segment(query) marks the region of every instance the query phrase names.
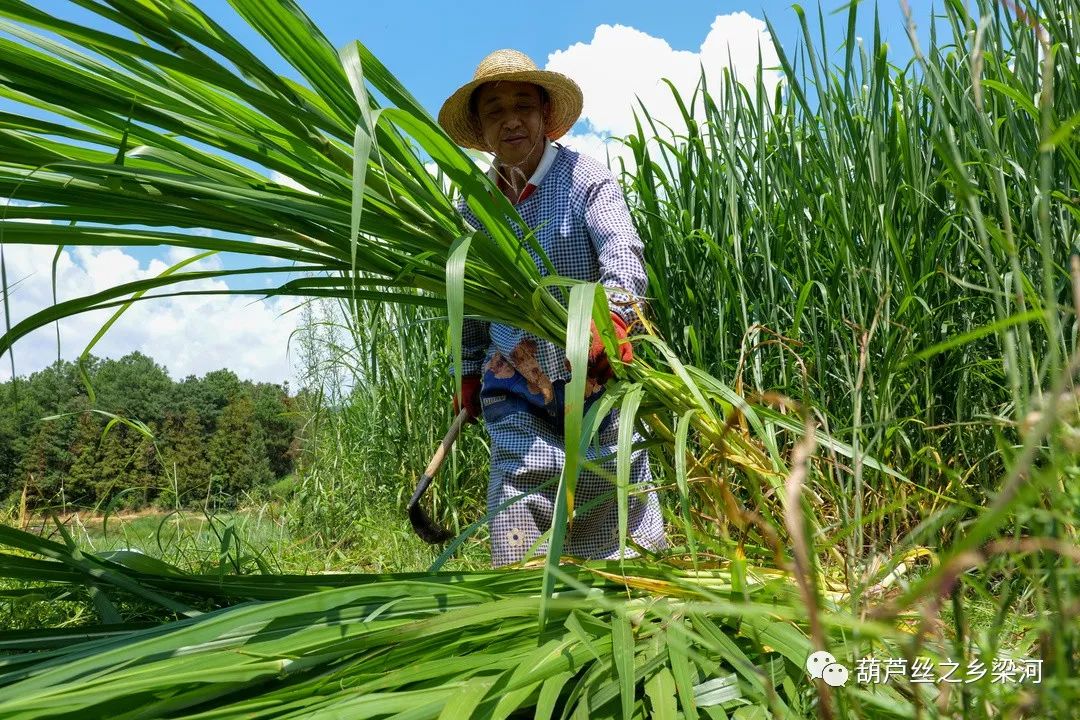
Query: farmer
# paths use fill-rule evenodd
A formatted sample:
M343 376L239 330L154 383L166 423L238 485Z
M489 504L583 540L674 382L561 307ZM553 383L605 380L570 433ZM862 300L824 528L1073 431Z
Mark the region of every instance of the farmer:
M612 321L621 340L635 319L634 304L647 290L641 244L615 176L601 163L553 142L570 130L581 113L583 98L577 83L560 73L539 70L527 56L515 50L499 50L482 59L471 81L452 94L440 108L439 123L459 145L495 154L489 176L517 209L560 275L600 283L608 289ZM455 412L463 403L473 423L482 414L490 437L491 457L487 504L489 515L512 498L530 494L495 514L490 526L494 567L519 561L552 523L557 486L564 464L563 395L571 373L563 349L514 327L466 318L463 330L462 397L454 397ZM614 410L600 427L599 442L588 449L588 460L610 455L602 464L610 478L582 469L575 496L576 508L604 493L611 497L584 514L579 512L565 538L564 553L586 559L618 558L618 514L613 482L619 419ZM652 550L666 547L662 518L655 492L630 495L627 532L638 545ZM588 361L586 404L596 401L613 373L594 323ZM646 451L632 453L631 483L648 483L651 477ZM483 226L461 201L459 208L473 227ZM630 342L620 343L621 361L633 360ZM546 273L539 257L530 249L539 270ZM536 550L547 551L546 540ZM638 554L630 547L628 558Z

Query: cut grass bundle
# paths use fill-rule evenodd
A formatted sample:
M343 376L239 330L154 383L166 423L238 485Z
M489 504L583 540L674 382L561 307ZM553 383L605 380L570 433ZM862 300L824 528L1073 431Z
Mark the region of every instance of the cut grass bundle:
M550 623L541 631L534 620L541 607L544 571L378 575L200 577L131 557L104 560L81 557L70 549L9 528L0 532L2 543L53 558L45 561L0 555L0 577L35 575L55 585L140 586L148 602L167 602L171 611L196 599L224 608L203 613L183 610L192 617L154 628L116 624L59 633L27 633L0 644L0 649L54 646L52 650L0 658L0 714L4 717L186 717L209 718L314 717L485 718L514 716L595 718L672 717L680 706L685 716L723 717L743 706L766 707L784 716L809 712L803 665L810 643L792 624L806 618L793 602L793 586L773 571L748 568L740 590L729 572L673 572L640 564L598 563L560 568L548 608ZM866 717L907 717L910 711L898 694L888 691L875 695L856 691L845 702L863 708ZM838 643L844 630L887 640L897 633L874 623L855 623L833 628Z

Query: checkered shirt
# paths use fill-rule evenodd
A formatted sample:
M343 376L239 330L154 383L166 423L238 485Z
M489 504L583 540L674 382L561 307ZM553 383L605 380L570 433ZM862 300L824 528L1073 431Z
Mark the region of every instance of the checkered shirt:
M559 275L585 281L598 281L606 287L613 312L620 314L629 327L637 317L633 308L622 303L643 298L647 287L642 242L636 231L620 186L610 170L594 159L548 141L545 155L531 181L537 188L515 207L528 227L537 228L536 241L544 249ZM463 325L462 346L462 374L479 374L485 360L498 349L508 359L522 339L533 338L537 345L536 358L541 370L553 381L570 379L562 348L511 326L466 318ZM461 200L458 205L466 220L475 228L482 225ZM547 274L545 266L530 246L529 251L542 274ZM525 236L521 228L515 228L515 234L521 239Z
M515 208L529 228L540 228L535 236L560 275L587 281L600 281L607 289L612 308L630 325L635 317L633 308L619 303L642 298L647 286L641 240L636 233L618 182L606 167L586 156L547 141L544 155ZM491 468L487 504L491 520L492 563L496 567L519 562L552 524L558 479L565 463L563 428L525 411L499 417L485 416L485 426L491 440ZM576 517L565 538L564 553L581 558L608 559L619 557L617 508L612 481L582 468L578 483L575 506L580 507L600 495L608 498L586 514ZM570 379L562 348L509 325L466 319L463 330L463 374L478 374L496 351L508 360L523 339L535 342L537 364L552 382ZM668 546L658 499L650 484L651 474L646 451L632 452L630 479L633 489L628 508L628 531L631 539L643 547L656 550ZM600 463L610 478L614 476L619 417L613 410L610 419L586 453L587 460ZM472 227L482 226L462 201L458 207ZM529 248L540 273L547 273L539 257ZM540 554L546 554L547 542L533 549ZM519 240L525 236L522 228L514 227ZM627 549L626 557L636 556L634 549ZM498 509L516 498L507 508Z
M547 555L548 542L537 544L538 538L550 528L554 516L558 479L563 471L565 456L562 428L530 413L522 412L485 422L491 441L491 467L487 498L488 513L495 513L489 525L493 566L499 567L524 560L531 548L536 555ZM618 511L612 479L615 475L619 415L613 410L612 421L598 433L598 442L587 447L585 460L599 463L607 478L582 467L575 492L576 515L565 537L563 554L586 559L616 559L620 557L618 538ZM652 551L668 547L658 498L650 483L651 477L647 451L638 449L632 453L630 473L631 493L628 505L628 536L637 544ZM579 509L597 497L607 497L587 512ZM627 547L624 557L637 557L637 550ZM508 507L496 513L497 508L512 501ZM635 434L635 442L642 440Z

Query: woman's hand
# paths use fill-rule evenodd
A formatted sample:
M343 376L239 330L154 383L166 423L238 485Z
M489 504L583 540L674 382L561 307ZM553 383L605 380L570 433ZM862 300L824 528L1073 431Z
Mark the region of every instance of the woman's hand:
M476 423L483 412L480 398L481 384L481 375L466 375L462 377L461 396L454 394L453 399L453 410L455 417L462 406L462 398L464 398L464 406L467 411L467 422Z
M614 374L612 369L597 327L594 320L591 325L591 340L588 357L588 367L587 376L602 385L612 378ZM630 363L633 359L632 347L627 338L627 327L625 321L618 315L612 312L611 316L615 329L616 336L620 341L619 346L620 360L624 363Z

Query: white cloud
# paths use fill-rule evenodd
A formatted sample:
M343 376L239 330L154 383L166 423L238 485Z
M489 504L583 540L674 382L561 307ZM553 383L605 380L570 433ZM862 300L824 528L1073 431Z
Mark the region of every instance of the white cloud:
M697 51L673 49L666 40L623 25L599 25L588 43L580 42L549 55L546 68L572 77L583 88L584 104L581 119L588 131L571 133L564 138L563 143L604 160L603 138L610 136L622 137L635 132L634 109L640 112L639 99L654 119L680 131L686 127L665 78L671 81L685 101L689 102L703 69L710 92L717 98L721 89L724 70L730 68L739 82L752 87L757 69L760 45L764 85L771 98L781 73L766 69L778 65L779 61L764 21L742 12L717 16ZM614 160L618 155L629 159L629 150L619 142L605 145Z
M440 178L438 165L434 162L428 162L423 164L428 173L435 179L440 182L440 187L444 193L449 193L452 186L450 179L443 174Z
M603 135L594 132L580 133L571 132L559 140L560 143L574 150L606 163L615 171L619 170L619 158L623 159L628 170L633 168L633 153L629 147L612 135Z
M256 296L200 296L154 299L137 302L123 315L91 352L98 356L116 358L137 350L164 364L175 379L224 367L234 370L241 377L259 381L281 382L288 379L295 388L295 376L286 350L289 336L296 326L298 313L281 314L296 304L291 298L273 298L263 301ZM122 283L157 275L172 264L196 253L185 249L171 249L164 260L141 261L119 249L80 247L62 251L57 266L58 301L82 296ZM11 244L4 247L13 323L52 305L51 268L54 248ZM14 347L17 373L23 375L45 367L57 359L55 325L48 325L19 340ZM62 358L74 359L115 310L109 309L70 317L60 322ZM203 290L226 290L226 282L210 279L186 284L180 289ZM212 256L184 269L214 269L222 267L219 257ZM6 354L0 361L0 380L10 379L10 362Z
M273 182L295 190L310 194L317 194L290 177L276 170L272 170L270 174L270 180Z
M200 249L170 246L166 250L165 262L170 266L206 252ZM205 258L197 262L184 267L182 271L205 270L220 270L223 266L219 256L215 254Z

